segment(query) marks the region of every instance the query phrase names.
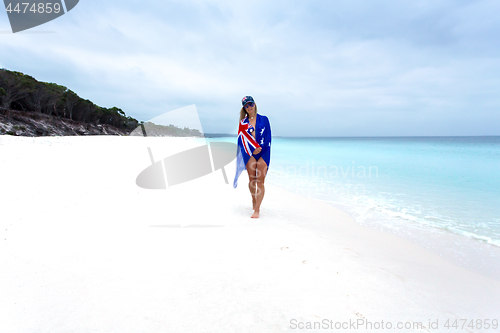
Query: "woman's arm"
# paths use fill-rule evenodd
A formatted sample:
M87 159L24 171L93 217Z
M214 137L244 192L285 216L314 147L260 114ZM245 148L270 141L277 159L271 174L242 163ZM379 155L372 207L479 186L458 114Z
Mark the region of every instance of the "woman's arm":
M266 128L264 136L265 146L263 149L270 149L271 145L272 138L271 127L268 117L266 117Z
M272 137L271 126L268 118L267 123L268 121L269 133L268 132L269 140L269 148L271 145Z

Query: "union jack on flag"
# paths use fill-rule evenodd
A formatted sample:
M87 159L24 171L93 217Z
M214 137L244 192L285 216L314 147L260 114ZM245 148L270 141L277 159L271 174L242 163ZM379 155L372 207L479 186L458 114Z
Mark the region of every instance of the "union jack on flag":
M247 117L240 121L238 132L238 144L236 164L237 168L233 185L235 189L237 186L239 176L246 168L245 164L245 160L242 155L245 154L249 157L252 156L253 152L256 148L261 147L251 133L255 131L254 127L249 123L248 117Z
M254 155L256 161L262 160L266 163L268 169L270 163L271 143L272 137L271 132L271 128L269 120L266 116L257 114L254 127L249 122L248 116L239 122L237 143L238 141L236 168L236 172L233 187L236 188L240 174L246 169L246 165L251 159L255 149L260 148L262 149L258 155Z
M251 133L254 132L254 128L249 122L248 117L247 117L240 121L238 132L238 140L241 140L241 142L246 154L251 156L256 148L260 147L259 143L256 140Z

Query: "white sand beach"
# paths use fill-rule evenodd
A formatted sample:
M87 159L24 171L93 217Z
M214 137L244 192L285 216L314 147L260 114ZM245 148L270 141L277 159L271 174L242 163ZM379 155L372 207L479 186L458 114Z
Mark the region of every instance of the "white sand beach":
M357 332L385 331L408 332L489 332L499 330L485 329L484 323L500 319L500 281L461 268L422 248L396 236L360 226L347 214L322 202L297 195L267 183L260 219L251 219L251 202L245 173L240 179L237 190L225 184L221 171L165 190L145 190L135 185L137 175L151 163L146 147L151 147L156 160L193 147L192 139L94 136L90 137L50 137L28 138L0 136L0 167L2 178L0 230L0 332L328 332L334 331ZM235 168L234 161L225 167L231 184ZM447 321L450 327L457 319L458 328L444 327ZM422 322L420 328L412 322Z

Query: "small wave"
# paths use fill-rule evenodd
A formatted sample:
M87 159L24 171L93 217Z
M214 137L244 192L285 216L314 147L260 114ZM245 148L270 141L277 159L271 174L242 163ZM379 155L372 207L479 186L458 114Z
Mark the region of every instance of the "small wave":
M460 226L464 228L470 227L471 223L460 223L451 219L442 216L437 214L418 216L421 210L416 210L392 208L385 207L372 198L366 201L366 205L349 205L344 202L330 201L331 203L341 204L352 212L358 221L363 222L370 220L376 219L378 224L383 223L385 227L396 231L402 227L414 227L430 231L433 229L452 233L461 236L487 243L488 244L500 247L500 240L493 237L482 235L456 227ZM377 217L372 215L373 213L382 215ZM411 226L404 222L404 221L411 222Z
M350 213L359 223L364 225L368 224L374 227L381 227L397 231L409 228L417 228L421 230L448 232L496 246L500 247L500 235L493 226L498 225L499 218L489 222L460 221L460 219L442 215L416 204L410 205L388 193L356 195L345 195L345 193L324 193L312 190L318 187L317 183L304 179L297 179L294 187L289 183L276 182L275 184L292 191L304 194L308 197L318 199ZM478 233L467 229L480 226L485 232Z
M449 230L455 233L466 237L485 242L488 244L500 247L500 240L497 240L490 237L486 236L479 235L474 233L462 230L458 230L454 229L455 230Z

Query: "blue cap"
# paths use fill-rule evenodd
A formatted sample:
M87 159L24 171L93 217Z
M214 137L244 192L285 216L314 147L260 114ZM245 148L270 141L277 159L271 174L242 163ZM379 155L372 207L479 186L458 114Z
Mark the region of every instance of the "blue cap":
M242 104L243 106L248 103L250 102L254 102L255 103L253 98L250 96L245 96L242 100Z

